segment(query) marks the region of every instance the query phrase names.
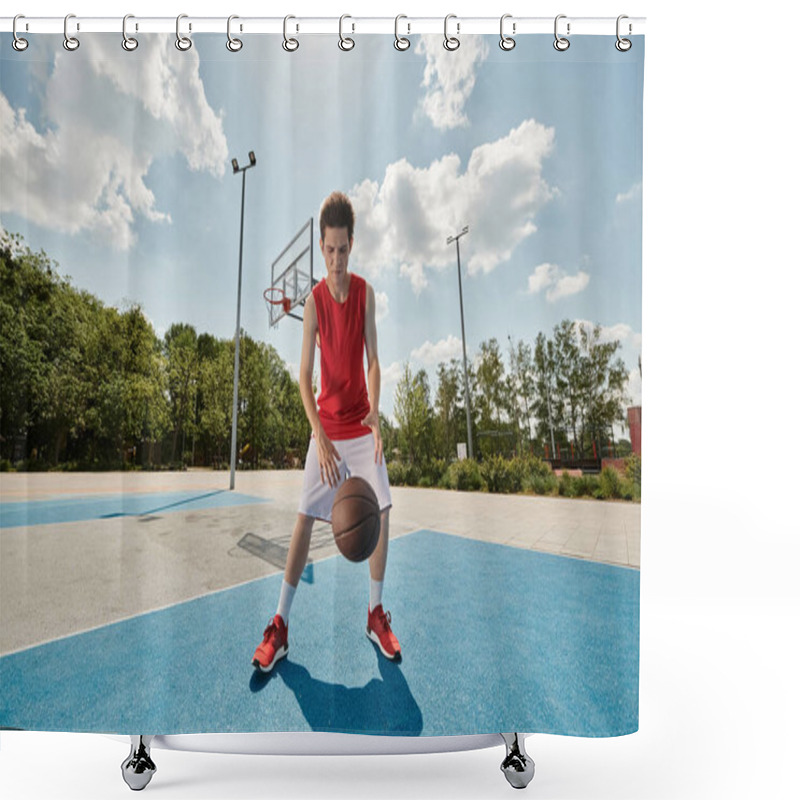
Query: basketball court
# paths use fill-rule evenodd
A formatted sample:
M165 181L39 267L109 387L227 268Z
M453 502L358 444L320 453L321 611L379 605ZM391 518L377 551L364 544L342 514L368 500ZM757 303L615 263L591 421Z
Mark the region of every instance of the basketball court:
M384 602L404 653L401 663L389 663L365 636L369 583L368 563L350 563L337 552L329 524L316 522L308 561L289 618L289 655L267 676L254 671L249 661L277 601L302 481L302 471L239 472L236 493L224 490L224 472L181 473L13 474L3 475L0 544L2 631L0 635L1 726L128 733L140 731L177 732L298 730L354 731L422 735L494 731L501 719L509 730L566 731L582 736L609 730L624 734L637 728L636 698L628 693L638 676L639 505L394 487ZM528 694L498 695L497 685L519 686L522 673Z
M390 663L365 636L369 591L369 562L350 563L338 552L329 523L317 522L289 621L289 653L267 676L252 669L251 656L276 608L303 483L303 471L238 471L233 492L223 471L3 474L0 497L0 727L121 733L320 731L431 736L519 730L593 735L626 734L638 728L638 643L640 507L636 504L392 487L389 553L382 600L402 649L402 661ZM264 294L271 329L286 317L302 321L302 307L314 287L314 219L307 220L269 267Z

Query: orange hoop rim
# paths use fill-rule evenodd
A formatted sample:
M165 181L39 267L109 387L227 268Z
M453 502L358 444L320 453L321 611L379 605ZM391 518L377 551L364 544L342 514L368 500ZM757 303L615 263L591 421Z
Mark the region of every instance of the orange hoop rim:
M270 287L264 290L263 295L266 302L272 305L282 305L284 312L288 313L291 309L292 303L291 299L286 297L284 290L278 287ZM271 292L276 295L276 300L269 296Z

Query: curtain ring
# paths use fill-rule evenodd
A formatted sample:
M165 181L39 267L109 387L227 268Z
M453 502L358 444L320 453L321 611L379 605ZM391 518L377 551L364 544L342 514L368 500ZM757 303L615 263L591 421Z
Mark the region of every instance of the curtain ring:
M632 43L629 39L620 37L620 21L623 19L628 19L628 15L621 15L617 18L616 29L616 34L617 40L615 44L616 49L621 52L626 52L631 49ZM629 24L629 34L632 27Z
M242 41L239 39L231 36L231 19L239 19L238 15L232 15L228 17L227 28L227 39L226 46L229 51L233 52L237 52L242 49L243 45Z
M554 30L555 38L554 45L555 49L562 52L568 49L570 45L569 39L559 36L558 31L558 21L563 18L567 18L568 15L560 14L555 17ZM570 32L570 24L568 21L567 26L567 36Z
M13 36L13 48L19 52L26 50L29 44L27 40L17 35L16 24L17 26L17 20L26 16L19 14L14 17L12 26Z
M515 48L516 42L512 37L505 36L504 31L504 21L508 18L512 18L512 14L505 14L501 17L500 24L500 38L499 47L505 51L509 51ZM513 30L515 33L515 22L513 25Z
M394 47L399 51L406 51L410 46L410 40L404 37L400 37L398 30L399 21L402 17L407 19L407 15L398 15L395 19L395 38ZM409 31L410 33L410 25L408 25Z
M339 41L338 45L341 50L345 51L349 51L353 49L355 45L355 43L353 39L349 37L343 37L342 27L343 29L343 21L346 19L353 19L349 14L345 14L340 17L339 24ZM354 24L352 27L354 32Z
M190 38L181 35L180 30L180 20L189 16L186 14L179 14L176 20L176 39L175 44L176 48L182 51L190 50L192 43Z
M69 51L73 51L77 49L80 43L77 38L69 36L67 30L69 18L74 18L76 14L67 14L64 21L64 37L63 47Z
M444 39L443 46L449 51L457 50L460 45L460 40L456 37L452 37L448 36L448 21L452 18L456 18L456 14L449 14L445 17L444 26ZM457 24L457 31L459 26Z
M285 51L289 52L293 52L299 48L299 41L295 38L287 38L287 24L289 19L297 19L292 15L288 15L284 18L283 31L283 39L282 46Z
M130 52L134 50L138 47L138 39L128 36L126 30L127 19L135 17L131 14L126 14L123 19L122 28L122 33L123 37L121 45L126 51Z

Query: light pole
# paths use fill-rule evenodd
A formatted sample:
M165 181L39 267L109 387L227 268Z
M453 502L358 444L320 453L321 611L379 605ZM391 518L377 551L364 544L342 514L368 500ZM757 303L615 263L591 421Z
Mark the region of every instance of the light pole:
M231 468L230 479L230 490L234 490L235 482L235 473L237 458L238 393L240 358L240 320L242 273L243 232L245 193L245 171L256 164L256 159L253 151L249 151L249 165L240 168L237 158L232 159L233 173L242 172L242 189L238 279L235 345L234 383L230 464Z
M447 245L455 241L457 249L458 277L459 281L459 295L461 316L462 346L464 373L467 424L468 446L468 458L473 459L473 450L471 424L471 415L469 385L467 368L465 335L462 288L460 264L460 254L459 241L460 237L468 233L468 226L465 226L460 233L455 236L448 237Z

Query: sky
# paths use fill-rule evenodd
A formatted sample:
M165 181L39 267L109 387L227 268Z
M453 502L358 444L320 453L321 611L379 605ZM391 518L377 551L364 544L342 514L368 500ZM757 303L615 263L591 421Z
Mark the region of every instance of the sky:
M554 51L551 36L519 36L514 51L501 51L496 36L462 36L458 51L444 50L441 35L413 36L407 52L397 52L386 35L360 35L352 52L340 52L335 35L306 35L296 53L283 52L280 35L250 35L239 53L229 53L220 34L195 34L191 50L178 52L171 34L141 34L136 52L123 51L118 33L85 35L78 51L66 52L60 35L36 35L25 53L16 53L5 36L0 43L0 225L23 235L32 250L44 249L74 285L121 309L139 303L160 336L176 321L222 338L234 337L243 174L233 174L231 158L245 164L252 149L258 164L247 171L243 245L242 325L249 335L274 346L296 376L300 357L302 323L288 318L271 328L262 293L271 283L271 264L309 217L317 224L320 204L333 189L346 192L353 202L357 220L350 269L370 281L376 293L378 345L382 374L381 411L393 419L393 395L405 361L415 370L426 368L434 390L436 363L462 356L456 247L445 240L469 225L460 242L466 351L473 358L481 342L495 336L507 361L508 339L532 342L564 319L602 325L604 338L618 339L628 372L631 404L641 404L641 265L643 36L627 54L614 49L615 36L574 36L567 52ZM323 278L324 262L317 249L313 264L315 279Z

